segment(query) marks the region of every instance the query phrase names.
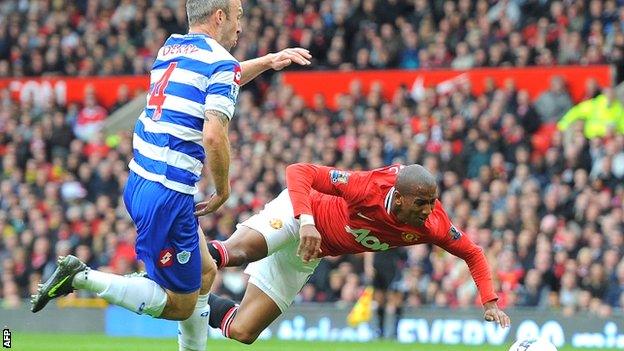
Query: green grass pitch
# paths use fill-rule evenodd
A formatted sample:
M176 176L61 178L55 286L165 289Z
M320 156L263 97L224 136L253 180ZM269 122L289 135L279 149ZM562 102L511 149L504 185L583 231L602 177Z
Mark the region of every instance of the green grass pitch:
M171 351L177 350L177 341L171 338L164 339L113 337L97 334L80 335L62 334L35 334L13 333L11 350L26 351ZM206 351L233 351L237 350L262 351L276 350L293 351L393 351L409 350L414 351L462 351L466 350L495 351L507 351L509 345L501 346L478 346L403 344L390 341L381 341L362 343L288 341L270 340L261 340L249 346L228 340L221 340L209 339ZM563 347L558 351L585 350L591 350L586 348L582 349L576 349L569 347ZM597 351L602 349L590 349Z

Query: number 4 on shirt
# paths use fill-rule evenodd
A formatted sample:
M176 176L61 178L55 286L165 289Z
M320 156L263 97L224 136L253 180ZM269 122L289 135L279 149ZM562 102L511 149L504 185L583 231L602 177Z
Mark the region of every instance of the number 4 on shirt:
M161 118L162 111L162 107L165 101L166 97L164 92L169 82L170 77L173 71L177 67L177 62L171 62L168 67L159 80L155 83L150 91L147 106L149 108L155 108L152 118L152 120L157 121Z

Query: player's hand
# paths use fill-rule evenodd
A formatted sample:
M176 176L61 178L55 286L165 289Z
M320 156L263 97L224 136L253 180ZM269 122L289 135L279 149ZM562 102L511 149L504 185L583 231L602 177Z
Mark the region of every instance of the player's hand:
M503 311L499 309L495 301L492 301L485 304L484 307L485 312L484 313L484 319L490 322L494 322L498 324L504 328L509 327L511 323L510 317Z
M302 225L300 228L300 242L298 248L297 255L306 263L319 257L321 253L321 236L315 226L310 224L311 225Z
M294 63L305 66L311 64L310 60L312 57L308 50L300 47L294 48L287 48L280 51L276 53L270 54L270 67L274 70L278 71Z
M198 217L214 212L221 207L222 204L228 199L229 195L229 191L222 194L213 193L211 197L207 201L199 203L195 205L195 210L194 215Z

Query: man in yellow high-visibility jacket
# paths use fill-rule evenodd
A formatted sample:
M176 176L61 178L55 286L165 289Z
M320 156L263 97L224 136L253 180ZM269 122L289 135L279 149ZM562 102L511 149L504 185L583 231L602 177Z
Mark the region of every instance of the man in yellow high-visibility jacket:
M620 101L616 98L613 88L605 88L602 94L592 99L584 101L571 108L561 119L557 124L558 129L563 131L568 129L572 124L578 120L583 120L585 124L584 127L584 134L587 139L602 137L606 135L610 129L619 134L624 134L624 107Z

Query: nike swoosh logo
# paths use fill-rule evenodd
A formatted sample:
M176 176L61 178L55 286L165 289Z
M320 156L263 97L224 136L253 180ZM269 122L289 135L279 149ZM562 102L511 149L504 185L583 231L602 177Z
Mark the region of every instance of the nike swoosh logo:
M52 298L56 296L56 292L60 286L62 286L69 277L70 276L66 276L66 277L53 287L52 287L48 293L48 296Z
M365 219L369 221L373 221L375 220L371 218L364 215L360 212L359 212L356 214L360 217Z

